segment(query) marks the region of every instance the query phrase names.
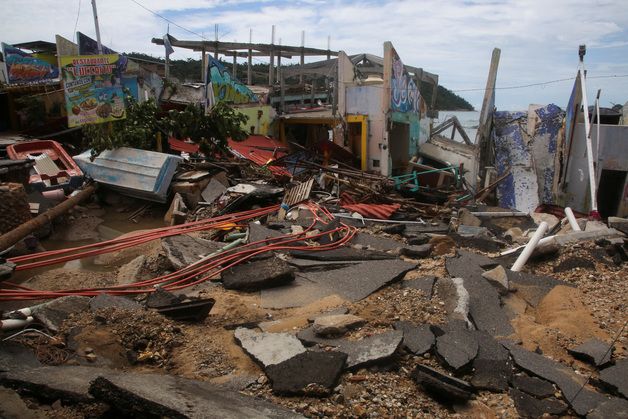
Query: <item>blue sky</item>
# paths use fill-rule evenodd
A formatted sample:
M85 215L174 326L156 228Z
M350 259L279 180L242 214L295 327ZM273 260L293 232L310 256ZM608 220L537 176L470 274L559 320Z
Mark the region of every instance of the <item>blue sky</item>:
M141 4L184 27L210 40L214 39L214 25L218 23L220 40L247 42L252 29L254 42L270 42L272 24L276 25L276 42L300 46L301 31L305 31L305 46L326 48L329 35L332 49L345 51L350 54L364 52L383 55L383 42L391 40L404 62L440 75L441 84L454 91L484 87L492 49L498 47L502 49L497 88L524 85L574 77L578 63L578 45L586 42L588 50L585 62L589 74L588 89L591 97L602 88L602 106L628 102L628 7L625 1L581 0L457 1L441 0L411 1L394 0L366 1L339 0L335 1L309 0L284 1L212 0L135 0ZM55 33L73 39L74 27L89 35L94 35L90 0L66 0L62 3L45 0L3 0L3 12L0 18L0 40L8 43L39 39L54 41ZM169 23L147 11L131 0L100 0L98 6L103 42L119 51L140 51L163 57L163 48L150 44L150 39L164 34ZM505 89L496 91L496 103L500 110L520 110L532 103L566 105L572 84L571 80L546 85L517 89ZM483 91L458 92L478 108L481 103ZM171 24L170 33L180 39L201 39ZM173 58L198 57L198 53L177 49Z

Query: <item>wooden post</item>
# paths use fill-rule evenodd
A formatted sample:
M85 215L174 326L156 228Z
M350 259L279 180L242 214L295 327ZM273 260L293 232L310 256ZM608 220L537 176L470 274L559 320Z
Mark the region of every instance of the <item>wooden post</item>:
M250 29L249 45L247 61L247 82L248 86L253 84L252 71L252 49L250 45L252 44L252 29Z
M473 180L476 180L477 176L484 177L484 168L491 165L491 143L489 140L492 123L493 112L495 104L495 90L497 73L501 51L497 48L494 48L492 55L486 87L479 121L479 125L476 137L476 167L473 168L474 172ZM475 187L475 182L473 182L472 187Z
M316 87L316 79L317 78L313 77L311 83L311 95L310 108L313 108L314 106L315 95Z
M34 218L24 223L12 230L0 236L0 251L5 250L33 232L41 228L83 201L88 198L96 191L96 185L87 185L82 191Z

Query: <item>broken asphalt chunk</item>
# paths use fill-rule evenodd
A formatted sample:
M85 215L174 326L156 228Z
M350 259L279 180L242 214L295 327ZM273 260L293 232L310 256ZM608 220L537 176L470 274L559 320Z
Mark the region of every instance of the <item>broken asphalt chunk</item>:
M508 383L512 373L512 365L510 360L508 351L490 335L486 332L480 331L473 332L478 343L478 353L476 357L473 361L473 376L470 382L475 388L496 391L504 391L508 389Z
M506 271L509 281L510 286L515 286L517 296L521 297L529 304L536 308L543 298L555 287L561 285L572 287L574 287L574 284L564 281L558 280L548 276L536 275L524 272L515 272L508 269Z
M478 342L475 336L471 331L458 329L448 331L443 335L436 338L436 352L449 368L459 370L468 365L476 356L478 352Z
M518 413L523 417L528 418L539 418L545 414L552 415L561 415L567 411L567 405L554 397L543 399L538 399L516 389L510 389L509 394L513 400Z
M396 250L400 248L404 247L404 243L393 239L381 236L378 236L366 233L358 233L351 242L351 244L356 245L360 245L365 246L371 249L386 252Z
M110 404L122 417L159 417L199 419L204 418L238 419L243 418L295 418L300 416L288 410L255 398L243 395L235 391L218 387L209 383L169 375L153 374L143 374L126 372L122 374L116 373L105 374L95 379L88 390L97 399Z
M553 396L555 393L555 387L549 382L536 377L532 377L525 375L514 375L511 380L512 386L518 390L538 398L544 398Z
M489 258L466 251L459 251L457 257L451 257L446 259L446 269L452 277L461 277L465 288L469 295L469 314L477 329L486 331L494 336L507 336L515 332L510 323L506 312L502 306L497 290L481 275L485 272L483 267L490 267L497 264Z
M287 262L275 256L274 257L249 262L244 264L237 265L223 272L222 277L223 286L227 289L253 291L285 285L295 280L294 272Z
M318 335L323 336L344 334L349 330L359 327L366 323L365 320L357 316L349 314L339 314L337 315L326 315L318 317L314 320L313 326L313 331Z
M430 326L425 324L421 325L416 325L407 321L396 321L393 326L397 330L401 330L403 333L403 346L407 348L411 352L417 355L422 355L430 351L434 345L435 341L435 337L430 328Z
M166 237L161 239L161 245L173 269L179 270L196 262L202 257L212 253L222 248L224 244L202 239L184 234Z
M419 258L423 258L427 257L431 254L432 248L432 244L425 244L421 245L409 245L401 248L400 254L407 257L416 259Z
M402 288L408 288L421 290L425 294L427 298L431 299L433 292L433 288L437 277L430 275L419 278L410 280L405 280L401 282Z
M135 301L129 298L120 296L115 296L107 294L101 294L92 298L89 303L90 310L94 312L101 309L112 308L117 308L127 310L140 310L144 308L141 305Z
M573 348L568 349L568 352L573 356L591 363L598 367L606 364L610 362L614 347L598 339L593 338Z
M425 365L419 364L412 373L412 378L422 387L436 398L444 403L451 404L458 402L464 402L472 397L473 389L471 385L464 381L447 375Z
M403 337L403 332L395 330L386 332L355 341L344 339L327 339L320 337L314 333L312 326L299 332L296 336L307 345L318 345L335 347L337 351L345 353L348 355L347 363L346 367L350 369L368 365L387 360L394 354L401 344Z
M271 382L271 387L275 393L284 394L302 394L310 396L326 396L335 387L341 374L344 369L347 358L347 354L340 352L328 352L306 351L282 362L268 366L265 370L266 374Z
M583 387L586 379L575 374L570 368L550 359L536 353L528 351L521 347L511 342L503 341L502 343L509 351L516 365L522 369L530 373L540 377L557 385L562 392L564 397L576 413L583 416L607 399L603 395L587 388Z
M42 365L31 348L14 342L6 341L0 341L0 372L14 370L16 367L21 368L32 368L41 367Z
M340 248L322 251L308 250L293 250L289 252L292 257L295 258L320 261L364 261L375 260L396 259L397 257L393 255L379 251L368 250L352 248L353 247L340 247Z
M384 286L401 279L407 272L415 268L415 264L399 260L383 260L379 261L368 261L347 267L329 271L313 272L305 272L300 274L305 278L325 287L345 299L355 302L363 299Z
M59 399L67 403L88 402L93 402L93 398L89 393L89 384L106 370L94 367L76 366L45 366L37 368L30 368L16 369L0 374L0 385L19 390L42 400L51 402Z
M617 419L628 419L628 401L624 399L618 398L612 398L612 399L605 401L599 405L589 413L586 417L588 419L606 419L610 418Z
M302 344L294 335L286 333L266 333L244 328L239 328L234 331L234 336L236 340L247 353L264 368L287 360L307 350Z
M601 370L599 379L603 384L624 397L624 398L628 398L628 359L616 361L614 366Z
M88 310L90 306L90 298L82 296L64 296L34 307L32 309L32 314L35 319L42 323L51 330L58 331L62 324L70 315L82 312Z
M145 301L146 307L151 308L158 308L167 306L181 302L180 301L180 297L172 293L161 288L157 288L155 291L150 293Z

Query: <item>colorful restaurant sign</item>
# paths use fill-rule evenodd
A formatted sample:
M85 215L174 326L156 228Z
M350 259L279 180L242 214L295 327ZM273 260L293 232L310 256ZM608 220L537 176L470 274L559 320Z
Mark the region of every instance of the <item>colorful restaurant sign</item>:
M85 124L100 123L122 119L126 117L124 102L123 86L117 70L119 57L116 53L105 55L95 55L61 56L60 60L65 92L68 121L68 127L75 127Z
M48 62L34 56L10 45L2 43L2 47L4 54L7 71L8 82L11 84L28 83L32 83L55 79L59 77L59 69Z

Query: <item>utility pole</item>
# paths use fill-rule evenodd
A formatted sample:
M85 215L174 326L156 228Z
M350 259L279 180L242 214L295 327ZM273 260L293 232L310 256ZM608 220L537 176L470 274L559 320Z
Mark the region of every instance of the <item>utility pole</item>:
M274 82L274 53L275 31L275 25L272 25L272 29L271 42L269 56L268 80L269 87L270 86L272 86Z
M93 11L94 22L95 26L95 30L97 39L98 53L99 55L103 53L102 48L101 37L99 27L98 16L97 11L96 0L91 0L92 7Z
M249 45L247 61L247 82L248 86L253 84L252 73L252 50L251 46L252 42L252 28L250 28L249 41Z

